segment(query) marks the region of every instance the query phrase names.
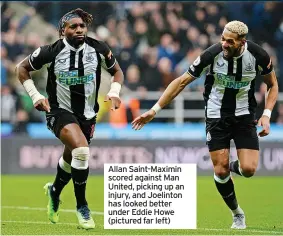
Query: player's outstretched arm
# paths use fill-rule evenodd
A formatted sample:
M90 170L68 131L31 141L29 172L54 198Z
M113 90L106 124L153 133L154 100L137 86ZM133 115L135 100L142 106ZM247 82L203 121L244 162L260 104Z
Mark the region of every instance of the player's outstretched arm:
M278 96L278 84L276 76L274 71L272 71L272 72L268 74L263 76L263 79L267 86L268 93L265 106L265 109L261 117L258 122L258 126L262 126L263 127L262 131L259 132L259 136L262 137L263 137L269 134L270 130L270 121L271 113L277 100Z
M190 75L191 74L185 73L184 74L171 82L166 89L156 104L149 110L143 114L137 117L132 123L132 128L136 130L140 130L144 125L152 120L157 113L159 111L164 107L170 103L186 86L187 85L196 79Z
M31 98L33 102L35 108L40 111L45 111L50 112L50 106L47 98L46 98L38 92L30 75L30 71L31 71L35 70L30 65L28 57L27 57L17 65L15 69L16 75L19 80L23 85L25 89Z

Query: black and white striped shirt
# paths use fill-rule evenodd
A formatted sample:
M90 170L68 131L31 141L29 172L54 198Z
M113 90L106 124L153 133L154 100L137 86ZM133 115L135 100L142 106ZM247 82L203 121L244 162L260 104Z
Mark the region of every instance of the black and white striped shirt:
M68 44L65 38L57 41L54 44L43 46L34 51L29 57L29 63L34 70L39 70L43 65L48 64L48 73L47 86L46 90L51 108L62 108L84 118L89 119L93 118L99 110L99 105L97 100L101 79L101 67L102 67L109 71L114 67L116 60L107 45L103 42L87 37L85 42L81 47L77 49Z
M205 115L209 118L218 118L230 116L238 116L248 114L254 114L257 106L255 95L255 78L258 73L265 75L270 73L273 69L270 57L264 49L258 45L250 41L246 41L244 52L239 56L227 60L223 57L223 53L221 43L214 44L202 53L189 68L188 73L195 78L199 77L203 72L207 71L205 83L204 99L205 101Z

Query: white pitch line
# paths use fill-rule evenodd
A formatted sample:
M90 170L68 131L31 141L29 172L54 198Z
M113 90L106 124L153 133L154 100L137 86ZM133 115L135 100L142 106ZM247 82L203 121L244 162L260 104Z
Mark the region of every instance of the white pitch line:
M50 223L43 221L24 221L8 220L4 220L0 221L2 223L15 223L30 224L40 224L55 225L59 224L60 225L65 225L78 226L78 224L74 223L67 223L59 222L55 224Z
M1 206L2 208L7 209L29 210L46 211L46 208L31 207L21 206ZM36 222L30 221L19 221L7 220L3 220L0 222L7 223L17 223L36 224L45 224L52 225L54 224L50 223L42 221L34 221ZM283 232L277 231L262 230L244 229L246 230L241 230L238 232L246 232L261 233L265 233L283 235ZM207 228L197 228L197 230L212 231L230 231L228 232L235 231L236 233L236 230L228 229L219 229L211 228L213 229ZM69 209L60 209L61 212L65 212L72 213L76 212L75 210ZM56 224L69 225L76 226L79 224L71 223L58 223ZM104 213L102 212L92 211L92 214L97 215L104 215Z
M2 220L1 223L14 223L31 224L37 224L54 225L65 225L78 226L78 224L74 223L58 223L54 224L43 221L25 221L7 220ZM241 230L238 232L246 232L263 233L271 233L281 235L283 234L278 231L274 231L254 230L250 230L246 229L248 230ZM196 230L214 231L227 231L231 232L232 230L228 229L215 229L203 228L199 228ZM232 231L234 231L237 232L234 230Z
M261 230L246 229L242 230L238 230L238 232L246 232L261 233L265 233L276 234L283 235L283 230L282 232L278 231ZM222 231L237 232L237 230L235 229L219 229L211 228L213 229L207 228L196 228L200 230L211 231Z
M0 206L5 209L10 209L27 210L44 211L48 210L47 209L47 208L30 207L21 206ZM61 212L75 213L76 211L77 210L69 209L60 209ZM104 213L102 212L95 211L91 211L92 214L97 215L104 215Z

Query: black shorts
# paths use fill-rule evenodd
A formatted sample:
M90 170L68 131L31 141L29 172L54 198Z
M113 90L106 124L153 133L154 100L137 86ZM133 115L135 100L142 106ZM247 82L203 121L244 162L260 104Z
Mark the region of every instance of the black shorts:
M248 149L259 150L259 142L256 127L257 123L253 115L243 115L239 116L220 118L206 118L206 138L209 151L214 151L222 149L230 149L230 140L233 139L237 149Z
M57 138L60 138L60 133L63 127L69 124L74 123L78 124L86 138L88 143L90 144L91 140L93 137L96 121L96 117L92 118L93 119L88 120L81 118L70 112L66 110L59 108L52 108L50 112L51 113L46 113L47 127L50 130L54 133Z

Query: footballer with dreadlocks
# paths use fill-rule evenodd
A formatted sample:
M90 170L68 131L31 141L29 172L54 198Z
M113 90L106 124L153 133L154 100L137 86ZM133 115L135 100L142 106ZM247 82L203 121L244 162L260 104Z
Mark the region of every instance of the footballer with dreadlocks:
M123 72L108 46L103 42L94 39L87 36L87 27L92 23L93 19L92 15L78 8L67 13L61 18L58 27L59 35L60 39L50 45L41 46L25 59L16 66L16 75L31 98L35 108L40 111L46 111L47 126L64 145L64 150L62 156L59 160L57 168L57 174L54 182L45 184L46 195L48 196L48 218L53 223L57 223L59 219L60 193L67 183L72 179L75 193L77 215L80 227L86 229L93 229L95 226L86 198L86 185L89 173L88 161L90 156L89 145L93 135L96 118L99 109L99 105L97 101L100 84L102 78L101 73L102 68L106 69L114 78L111 84L111 88L105 99L112 102L111 110L119 109L121 103L119 94L124 78ZM48 72L47 85L46 90L49 98L46 98L38 92L31 77L30 72L41 69L43 65L47 65Z

